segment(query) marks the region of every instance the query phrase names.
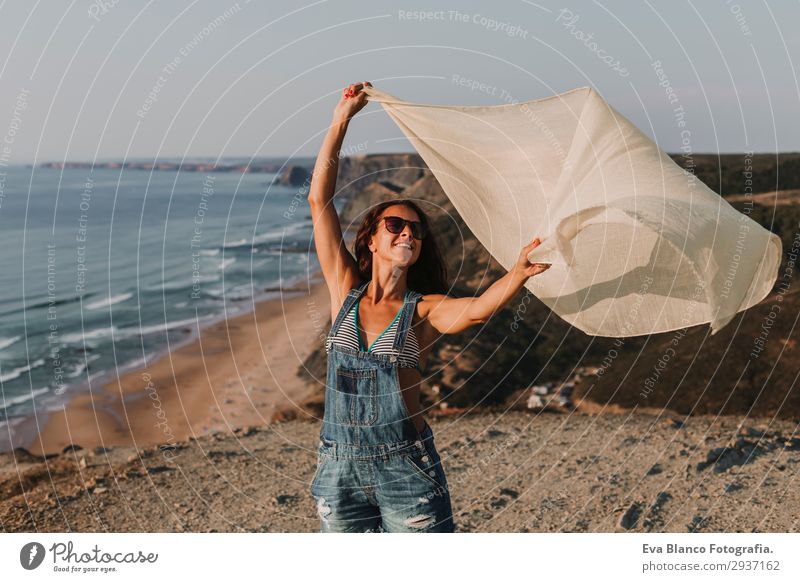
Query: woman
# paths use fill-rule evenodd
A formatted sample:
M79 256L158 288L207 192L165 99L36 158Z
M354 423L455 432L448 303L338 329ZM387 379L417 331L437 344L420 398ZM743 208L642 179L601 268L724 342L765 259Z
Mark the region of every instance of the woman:
M446 271L425 214L412 201L402 200L381 203L367 213L356 236L355 259L344 247L341 226L332 202L338 169L338 156L350 119L366 105L365 83L349 85L335 109L333 120L317 158L309 195L317 254L330 295L332 324L326 344L328 363L323 425L320 434L317 470L311 484L311 495L316 499L321 532L453 532L454 528L449 489L429 424L423 419L419 398L422 369L431 346L441 334L458 332L484 322L516 295L528 278L546 270L550 265L528 263L527 254L539 244L538 238L522 249L516 266L478 297L454 298L447 297Z

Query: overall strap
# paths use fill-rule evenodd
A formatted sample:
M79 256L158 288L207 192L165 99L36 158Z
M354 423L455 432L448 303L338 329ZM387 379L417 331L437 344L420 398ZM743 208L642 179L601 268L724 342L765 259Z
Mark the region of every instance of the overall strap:
M423 295L414 291L410 291L405 299L404 304L401 310L394 342L392 349L397 356L401 354L404 348L405 341L412 324L417 300Z
M369 281L367 281L360 286L353 288L349 291L337 316L331 327L328 337L330 339L335 337L346 315L358 300L361 295L368 285Z

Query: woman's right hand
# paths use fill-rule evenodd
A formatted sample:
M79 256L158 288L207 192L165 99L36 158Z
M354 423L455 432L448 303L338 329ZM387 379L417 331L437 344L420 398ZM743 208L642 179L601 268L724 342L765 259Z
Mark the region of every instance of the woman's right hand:
M334 113L334 119L338 121L348 121L367 104L367 95L361 90L365 85L371 87L371 83L365 81L364 83L350 84L347 88L343 89L340 99L336 106Z

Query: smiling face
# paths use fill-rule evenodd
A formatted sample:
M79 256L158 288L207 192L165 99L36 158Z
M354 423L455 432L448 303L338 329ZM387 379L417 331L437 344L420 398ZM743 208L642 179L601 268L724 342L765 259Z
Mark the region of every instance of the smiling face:
M389 232L382 217L395 216L411 221L420 221L418 214L410 207L403 205L394 205L384 209L378 220L376 232L370 238L369 247L373 254L373 261L387 261L396 267L407 268L414 264L419 257L423 241L413 238L410 225L405 224L402 231L397 234Z

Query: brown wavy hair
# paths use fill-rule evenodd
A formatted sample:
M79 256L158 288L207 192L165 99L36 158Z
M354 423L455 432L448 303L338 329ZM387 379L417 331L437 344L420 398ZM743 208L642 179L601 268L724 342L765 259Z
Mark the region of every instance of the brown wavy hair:
M422 224L423 231L427 233L421 243L420 255L417 260L409 269L407 276L407 284L409 289L424 294L447 294L449 288L447 270L434 235L429 228L429 221L425 213L411 200L402 199L382 202L376 205L367 212L358 230L354 245L354 251L360 277L362 281L369 281L372 277L372 253L368 246L370 237L377 232L378 220L384 210L389 207L397 205L404 205L416 212Z

